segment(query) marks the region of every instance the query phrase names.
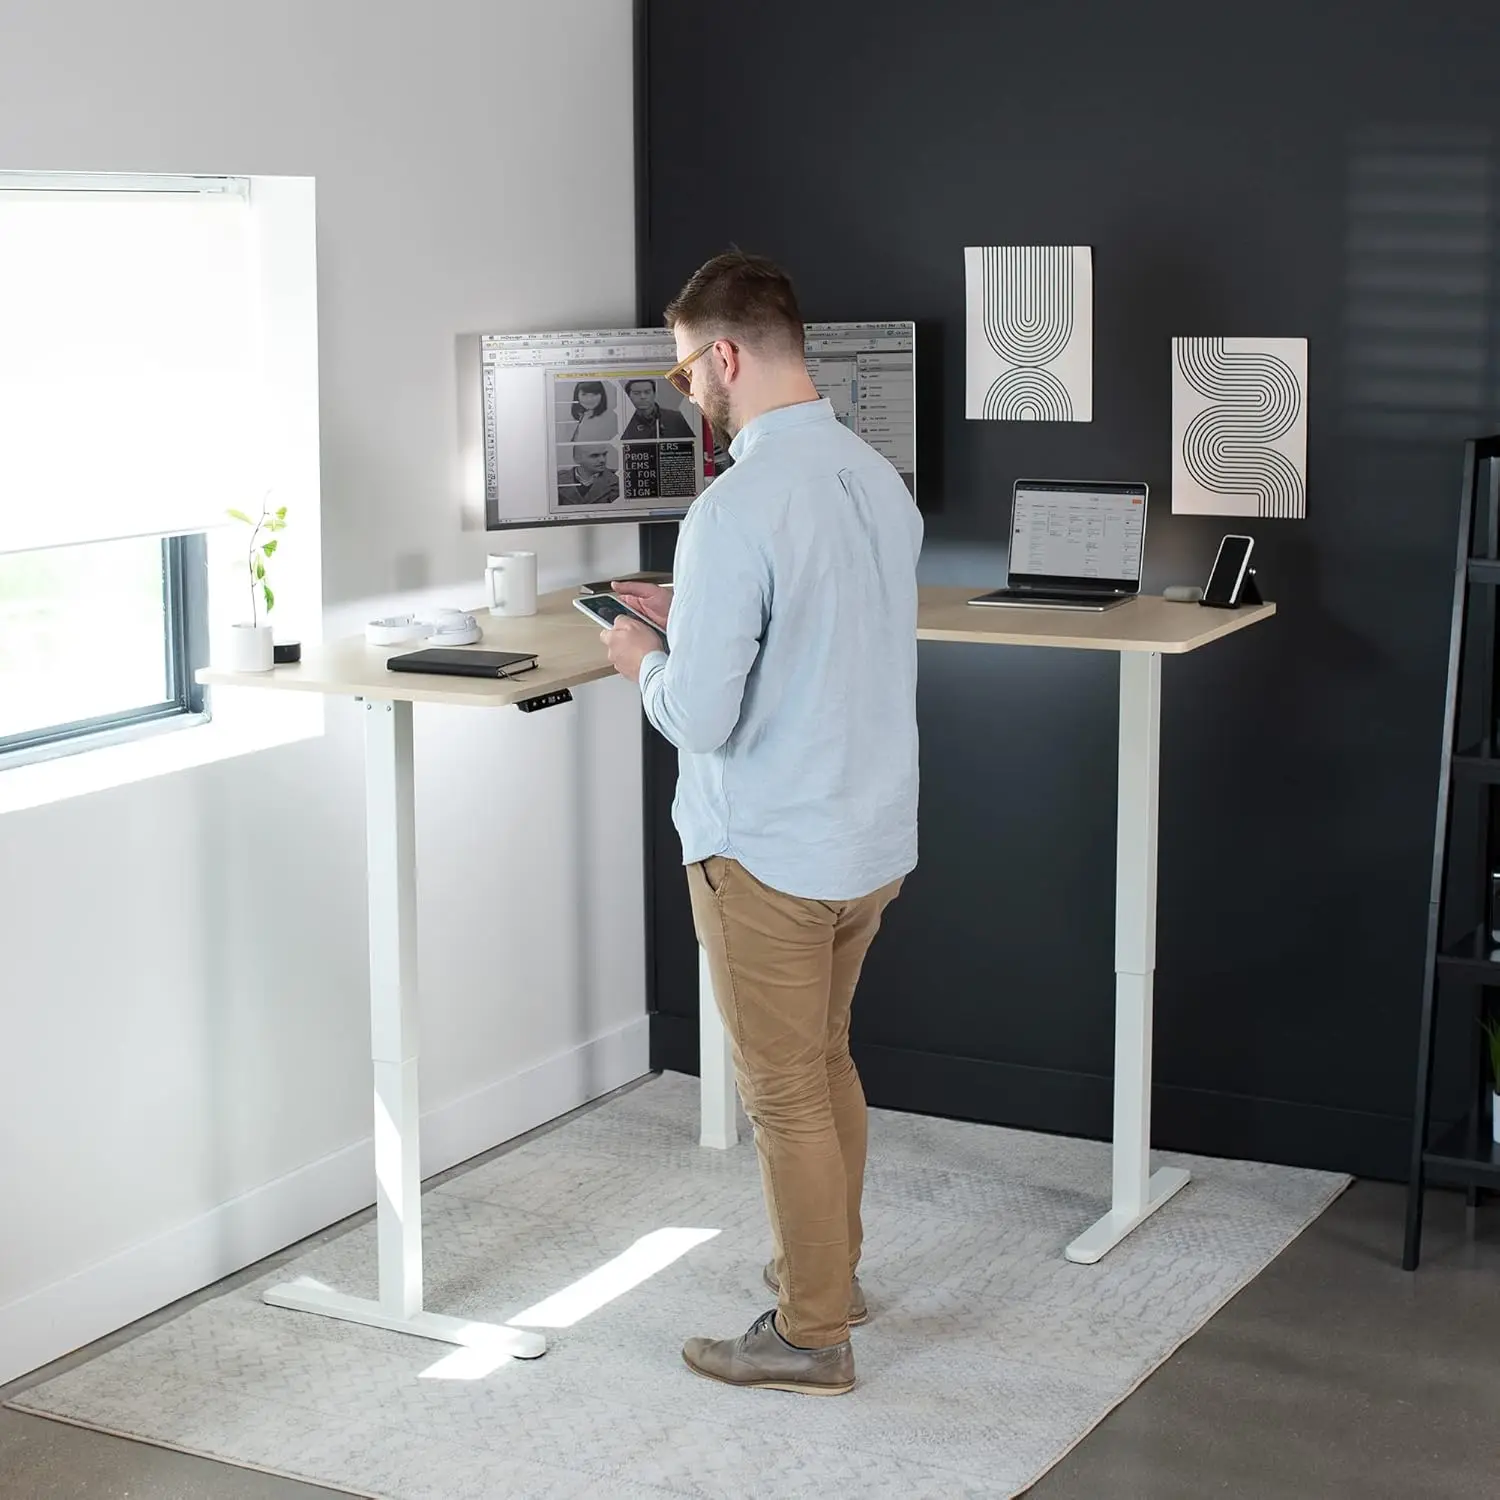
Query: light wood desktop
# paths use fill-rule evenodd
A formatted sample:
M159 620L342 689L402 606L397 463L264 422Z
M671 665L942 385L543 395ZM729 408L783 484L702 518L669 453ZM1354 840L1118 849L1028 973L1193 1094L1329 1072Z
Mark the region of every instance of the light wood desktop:
M385 662L411 646L370 646L362 636L304 648L303 660L258 674L208 668L197 674L204 685L353 697L365 703L367 853L379 1276L379 1299L357 1299L319 1286L291 1283L269 1289L264 1300L276 1305L460 1344L480 1344L528 1359L544 1352L542 1334L441 1316L423 1309L417 1077L416 892L412 704L422 703L501 708L612 676L597 625L573 607L574 589L543 595L533 617L507 618L473 610L484 637L474 648L536 653L537 670L505 680L396 673ZM1100 614L973 607L964 602L983 590L936 587L921 590L917 634L924 641L1111 651L1121 654L1116 897L1116 1043L1112 1203L1110 1211L1067 1248L1068 1259L1095 1262L1188 1181L1186 1171L1149 1169L1152 1003L1155 939L1161 657L1194 650L1267 619L1276 609L1271 603L1225 611L1143 597ZM737 1137L732 1061L706 969L700 958L701 1144L726 1149Z
M572 606L577 591L568 589L540 596L535 617L492 617L480 606L473 614L484 635L474 649L535 652L539 669L516 679L499 680L391 673L385 665L391 656L423 647L421 641L405 646L372 646L361 635L304 648L303 661L255 674L210 667L196 674L203 684L470 706L506 707L550 691L583 685L612 675L594 623ZM943 586L919 590L918 640L1172 654L1191 651L1264 620L1276 611L1273 603L1221 611L1147 595L1099 614L1051 610L989 609L965 603L982 589Z
M572 606L577 591L564 589L538 598L538 614L527 617L495 617L479 605L471 611L484 636L472 649L531 652L539 658L536 671L505 680L390 672L386 665L390 657L424 648L424 641L394 646L370 646L361 635L303 648L303 660L261 673L240 673L211 667L197 674L202 684L322 693L326 695L467 706L506 707L552 691L578 686L610 676L611 669L599 639L599 626Z
M1142 596L1098 613L1047 609L993 608L966 603L982 591L973 588L929 587L919 591L918 640L1172 654L1186 653L1254 625L1275 613L1274 603L1225 609L1169 601L1159 596Z

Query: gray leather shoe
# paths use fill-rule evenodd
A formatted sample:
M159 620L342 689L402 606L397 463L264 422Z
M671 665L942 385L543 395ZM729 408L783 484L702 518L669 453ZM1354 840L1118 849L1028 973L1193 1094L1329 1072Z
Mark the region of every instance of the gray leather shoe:
M851 1391L855 1383L853 1352L849 1341L827 1348L804 1350L789 1345L774 1328L775 1309L761 1315L745 1334L735 1339L690 1338L683 1347L683 1359L696 1374L735 1386L818 1395L840 1395Z
M869 1310L857 1275L852 1278L851 1295L847 1320L850 1327L860 1326L869 1320ZM763 1276L766 1286L779 1297L780 1290L773 1260L765 1265Z

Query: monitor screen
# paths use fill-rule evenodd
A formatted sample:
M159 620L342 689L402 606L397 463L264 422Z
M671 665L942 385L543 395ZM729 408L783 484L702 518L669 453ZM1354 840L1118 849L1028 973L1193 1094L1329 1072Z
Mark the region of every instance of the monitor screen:
M486 334L479 341L487 529L585 522L680 519L712 473L711 440L705 452L705 424L699 412L661 377L677 360L672 334L664 329L621 329L527 334Z
M662 378L677 358L672 334L666 329L615 329L523 334L485 334L479 338L486 527L492 529L586 522L680 520L698 492L733 462L697 409ZM913 322L807 323L805 333L809 373L839 419L891 461L915 496L915 330Z
M805 351L809 373L820 395L828 399L837 417L892 463L915 498L916 474L915 325L909 321L886 322L814 323L805 324ZM713 456L717 472L732 465L728 454L716 447Z
M1144 485L1097 483L1069 484L1019 480L1015 489L1009 572L1011 578L1074 582L1097 582L1115 585L1139 585L1141 574L1147 490Z
M916 463L915 358L915 325L911 322L875 322L871 323L811 323L804 326L808 369L820 394L829 399L838 418L891 462L915 497Z

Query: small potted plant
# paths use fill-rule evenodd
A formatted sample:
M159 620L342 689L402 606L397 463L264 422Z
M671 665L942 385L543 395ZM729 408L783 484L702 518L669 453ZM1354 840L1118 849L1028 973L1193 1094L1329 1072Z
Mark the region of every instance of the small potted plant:
M1491 1018L1482 1024L1488 1044L1493 1095L1492 1100L1492 1138L1496 1144L1500 1144L1500 1019Z
M252 612L251 621L236 623L231 629L231 668L236 671L258 672L271 670L275 660L272 628L268 618L275 605L275 594L267 578L267 564L278 548L277 534L286 526L286 506L273 511L263 504L259 517L255 518L236 508L228 511L230 518L250 528L251 533L246 553L246 566ZM262 602L266 619L262 621Z

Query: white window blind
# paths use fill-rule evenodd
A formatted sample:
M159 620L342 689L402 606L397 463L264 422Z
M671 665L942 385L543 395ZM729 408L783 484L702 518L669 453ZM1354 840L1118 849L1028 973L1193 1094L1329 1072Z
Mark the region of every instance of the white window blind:
M225 507L258 505L259 319L250 209L245 186L226 180L152 180L138 187L107 176L52 186L47 179L0 173L0 553L133 536L190 532L222 523Z

